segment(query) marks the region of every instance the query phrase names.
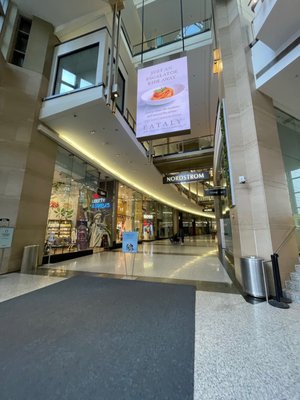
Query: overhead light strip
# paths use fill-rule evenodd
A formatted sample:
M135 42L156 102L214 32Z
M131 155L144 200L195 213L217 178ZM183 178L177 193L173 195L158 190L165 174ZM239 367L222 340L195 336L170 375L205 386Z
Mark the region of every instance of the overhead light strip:
M67 136L59 134L60 139L67 143L79 152L83 154L91 160L98 164L100 166L108 171L117 178L121 180L129 185L134 188L150 196L155 199L176 209L182 210L195 215L203 216L209 218L215 219L215 216L198 211L192 209L181 205L178 203L171 202L163 197L160 197L154 194L147 189L143 187L128 179L128 178L101 161L91 153L82 147L78 145L72 140L67 137Z

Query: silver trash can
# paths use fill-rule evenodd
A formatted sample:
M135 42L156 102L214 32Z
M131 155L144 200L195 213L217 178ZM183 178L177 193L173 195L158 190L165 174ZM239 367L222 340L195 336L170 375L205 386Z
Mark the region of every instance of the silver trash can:
M21 272L27 273L36 270L38 263L39 245L29 245L24 247L24 249L21 267Z
M265 298L266 296L265 288L264 283L263 270L264 264L263 266L264 259L259 257L253 256L249 256L247 257L242 257L240 261L241 261L241 273L243 288L246 293L254 297L261 298Z

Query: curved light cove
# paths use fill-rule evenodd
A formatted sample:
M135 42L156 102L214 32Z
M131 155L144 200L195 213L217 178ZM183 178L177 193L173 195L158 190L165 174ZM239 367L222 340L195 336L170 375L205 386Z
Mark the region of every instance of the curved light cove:
M154 194L146 188L141 186L130 180L124 175L121 174L117 171L112 168L107 164L102 162L96 157L81 146L80 146L66 136L59 134L59 138L70 145L79 152L83 154L88 158L98 165L106 170L113 175L118 179L141 192L150 196L154 199L159 201L164 204L168 205L176 209L190 213L194 215L203 216L207 218L215 219L215 215L209 215L209 214L194 210L188 207L179 204L181 203L171 202L167 199L163 197L160 197Z

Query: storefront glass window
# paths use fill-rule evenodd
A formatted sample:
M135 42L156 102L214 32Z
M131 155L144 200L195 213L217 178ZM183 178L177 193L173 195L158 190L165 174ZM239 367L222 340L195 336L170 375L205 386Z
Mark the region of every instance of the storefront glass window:
M157 202L148 197L149 196L144 195L143 198L143 203L142 207L143 215L143 227L142 236L143 240L147 241L148 240L154 240L157 236L157 220L156 216L157 208Z
M133 231L134 227L134 211L135 207L134 194L134 190L122 184L119 184L118 198L117 215L117 227L116 242L118 243L122 242L123 233L126 231Z
M141 240L143 239L143 212L142 207L143 197L141 193L137 192L134 193L135 204L135 208L134 225L134 229L137 233L138 231L138 239Z
M116 239L116 243L121 243L123 234L126 231L134 231L138 232L138 239L141 240L143 239L143 227L143 221L142 202L143 198L142 194L127 186L123 184L119 183L118 195L117 216Z
M9 0L0 0L0 34L4 23L4 21L7 11L9 3Z
M300 147L300 121L292 116L287 114L280 110L276 110L277 123L283 159L285 167L289 193L291 206L296 228L296 233L299 251L300 249L300 161L299 157Z
M83 250L90 248L97 249L109 248L112 244L112 236L111 232L114 188L114 181L105 179L101 181L99 171L95 168L74 155L59 147L57 155L49 209L45 246L45 252L53 254ZM98 189L104 189L103 193Z
M161 204L157 204L157 234L158 238L162 239L163 238L167 238L173 236L173 212L171 207Z

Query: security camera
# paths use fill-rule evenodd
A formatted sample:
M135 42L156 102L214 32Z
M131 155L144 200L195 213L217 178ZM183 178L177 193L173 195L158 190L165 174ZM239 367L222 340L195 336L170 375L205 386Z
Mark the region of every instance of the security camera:
M246 182L246 178L243 176L239 176L239 183L241 184L245 184Z

